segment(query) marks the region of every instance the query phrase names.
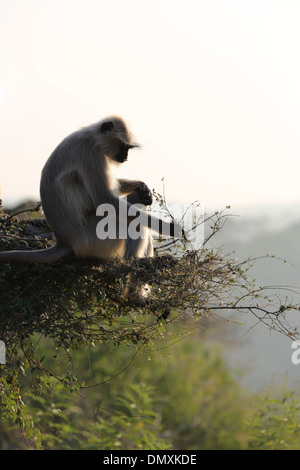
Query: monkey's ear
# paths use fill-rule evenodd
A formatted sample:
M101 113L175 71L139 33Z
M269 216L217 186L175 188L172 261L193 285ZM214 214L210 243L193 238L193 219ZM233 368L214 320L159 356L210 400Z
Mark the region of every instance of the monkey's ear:
M112 121L107 121L109 122L105 122L101 125L100 132L101 134L105 134L112 131L114 127L114 125Z

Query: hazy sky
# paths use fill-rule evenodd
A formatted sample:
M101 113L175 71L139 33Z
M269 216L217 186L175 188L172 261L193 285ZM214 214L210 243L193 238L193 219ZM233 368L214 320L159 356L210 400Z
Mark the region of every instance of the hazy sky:
M293 203L300 202L299 176L300 172L300 2L288 0L150 0L0 0L0 141L2 198L6 204L30 197L39 200L39 179L43 164L57 144L70 132L114 113L127 119L143 150L134 150L121 175L144 180L151 188L162 189L161 180L164 176L168 201L189 202L200 200L206 208L222 209L229 204L233 207Z

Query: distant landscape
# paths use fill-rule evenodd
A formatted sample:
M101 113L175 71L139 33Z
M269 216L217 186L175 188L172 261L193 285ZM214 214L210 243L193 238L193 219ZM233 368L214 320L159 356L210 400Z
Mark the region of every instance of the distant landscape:
M269 208L253 210L237 211L229 211L230 216L222 229L215 238L214 243L218 245L223 244L223 253L230 253L234 251L234 255L241 260L251 257L261 257L267 254L276 258L261 259L256 262L251 270L251 274L256 280L257 286L287 286L294 287L300 292L300 205L283 208ZM243 326L236 326L231 323L226 328L226 339L231 348L228 357L228 362L233 368L237 367L246 371L244 383L255 390L259 389L273 382L281 384L285 381L289 384L300 385L300 367L291 363L291 341L286 337L270 330L260 323L250 330L257 322L249 313L242 318L240 316L236 319L242 322ZM287 322L300 328L300 310L299 315L291 314L287 316ZM300 303L300 295L292 291L290 295L294 304Z

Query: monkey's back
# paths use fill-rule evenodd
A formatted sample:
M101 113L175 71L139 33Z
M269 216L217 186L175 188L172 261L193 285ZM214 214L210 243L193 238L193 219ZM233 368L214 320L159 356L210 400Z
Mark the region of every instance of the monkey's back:
M88 164L88 158L90 150L87 153L87 144L89 144L90 136L77 131L64 139L55 149L50 156L45 164L41 174L40 191L42 205L46 218L50 225L57 239L65 242L69 244L76 236L81 226L84 232L85 221L88 213L94 210L93 202L84 183L82 176L82 167ZM92 147L92 141L89 147Z

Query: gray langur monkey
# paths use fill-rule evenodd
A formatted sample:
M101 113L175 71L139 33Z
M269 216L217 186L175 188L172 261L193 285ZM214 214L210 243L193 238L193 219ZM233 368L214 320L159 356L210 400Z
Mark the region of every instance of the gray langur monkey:
M49 157L42 171L40 186L41 201L45 216L56 238L56 244L52 247L40 250L26 251L10 251L0 252L0 262L18 262L51 263L70 255L83 259L94 258L105 262L117 257L128 259L153 256L151 229L174 236L179 227L175 222L168 223L153 216L146 211L140 210L142 236L137 239L131 238L128 232L126 237L99 239L96 233L96 227L99 221L96 211L101 204L111 204L116 210L116 222L120 228L128 229L128 223L134 219L133 215L128 215L133 205L140 204L146 206L152 204L152 195L146 184L140 181L134 181L114 178L112 171L114 165L119 165L127 160L129 150L138 146L133 137L126 122L118 116L113 116L86 127L71 134L60 143Z

